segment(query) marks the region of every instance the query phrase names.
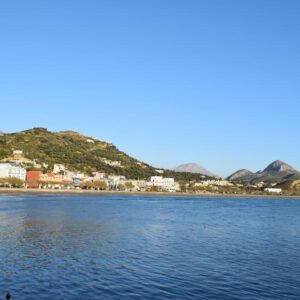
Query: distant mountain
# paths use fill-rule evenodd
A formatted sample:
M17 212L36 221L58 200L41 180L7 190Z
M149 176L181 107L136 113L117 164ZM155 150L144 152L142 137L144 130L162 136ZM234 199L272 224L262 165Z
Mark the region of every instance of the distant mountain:
M278 160L275 161L265 168L263 172L287 172L294 173L298 172L291 166L287 164L282 161Z
M175 172L185 172L197 174L202 174L211 177L219 177L217 176L200 165L196 163L188 163L179 166L174 169Z
M227 180L234 181L242 181L246 180L246 181L250 179L255 176L255 173L250 172L249 170L243 169L237 171L228 177L227 176Z
M287 180L296 179L300 177L300 173L291 166L280 160L276 160L269 165L262 171L258 171L257 173L253 173L247 170L241 170L236 172L228 177L227 179L233 181L237 181L247 183L255 183L259 182L274 183L279 183Z

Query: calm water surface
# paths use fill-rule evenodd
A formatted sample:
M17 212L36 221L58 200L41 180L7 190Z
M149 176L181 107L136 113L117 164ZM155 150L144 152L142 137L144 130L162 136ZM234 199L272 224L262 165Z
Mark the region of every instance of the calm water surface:
M16 299L150 299L273 299L300 299L300 200L290 199L216 199L173 197L115 196L74 196L2 195L0 199L0 300L8 289Z

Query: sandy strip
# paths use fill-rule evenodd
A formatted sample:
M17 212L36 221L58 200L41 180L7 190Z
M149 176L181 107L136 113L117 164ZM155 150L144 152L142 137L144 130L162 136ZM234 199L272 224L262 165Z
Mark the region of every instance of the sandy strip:
M106 191L84 190L69 190L47 189L35 189L13 188L0 188L0 194L54 194L61 195L59 194L70 195L131 195L154 196L167 196L172 197L176 196L187 197L224 198L292 198L300 200L300 196L288 195L281 195L259 194L228 194L206 193L182 193L154 192L135 192L113 191Z

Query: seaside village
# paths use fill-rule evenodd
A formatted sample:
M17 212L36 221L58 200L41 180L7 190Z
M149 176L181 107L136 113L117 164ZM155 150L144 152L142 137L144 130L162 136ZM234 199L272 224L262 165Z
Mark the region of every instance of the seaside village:
M199 182L188 183L176 182L174 178L166 178L162 176L153 176L147 180L134 180L128 179L124 176L108 174L100 172L94 172L92 176L82 173L68 170L63 164L54 164L53 170L44 173L38 169L47 168L49 166L45 164L42 166L35 161L24 160L22 150L15 150L12 157L4 160L0 161L0 187L11 188L43 189L66 190L91 190L114 191L143 192L171 192L169 193L193 191L194 192L220 192L224 193L226 189L232 193L234 188L243 188L242 184L235 184L226 180L220 179L209 179L205 176L202 176L203 180ZM281 193L281 189L270 188L273 190L264 189L266 192ZM34 170L26 170L25 165L31 164ZM258 189L263 186L258 184L254 187ZM158 170L158 173L163 173L163 170Z

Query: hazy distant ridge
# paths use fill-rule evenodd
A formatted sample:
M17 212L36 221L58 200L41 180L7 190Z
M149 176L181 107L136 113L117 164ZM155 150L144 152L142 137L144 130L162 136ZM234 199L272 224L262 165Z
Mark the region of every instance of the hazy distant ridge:
M213 177L219 177L217 176L200 165L196 163L187 163L179 166L174 169L176 173L177 172L186 172L198 174L202 174Z

